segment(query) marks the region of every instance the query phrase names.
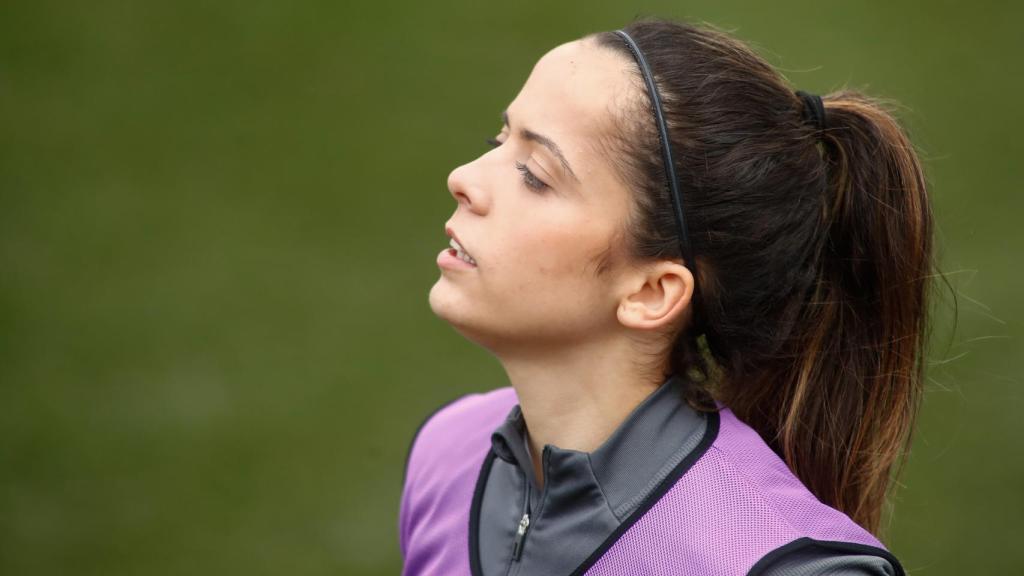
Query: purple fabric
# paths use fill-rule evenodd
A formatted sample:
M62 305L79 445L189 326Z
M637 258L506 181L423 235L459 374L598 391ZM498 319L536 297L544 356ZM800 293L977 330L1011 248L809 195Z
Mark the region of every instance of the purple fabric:
M474 394L458 400L435 414L420 430L412 446L401 501L399 520L399 541L404 561L402 576L425 575L470 576L468 543L469 516L474 489L483 461L491 446L491 433L501 423L518 400L513 389L507 386L484 394Z
M704 455L585 573L589 576L653 575L743 575L768 552L799 538L855 543L885 549L880 542L842 513L819 502L751 428L723 408L718 436ZM518 401L513 389L509 387L465 397L440 411L423 426L412 447L400 511L400 545L404 560L403 576L437 575L469 576L469 518L474 489L484 460L490 448L490 435Z
M700 576L746 574L758 560L773 550L801 537L861 544L882 548L881 543L843 513L819 502L789 470L783 461L765 444L754 430L737 419L729 409L722 409L719 434L709 449L652 508L611 547L586 574L592 576L639 574L654 576L683 574Z

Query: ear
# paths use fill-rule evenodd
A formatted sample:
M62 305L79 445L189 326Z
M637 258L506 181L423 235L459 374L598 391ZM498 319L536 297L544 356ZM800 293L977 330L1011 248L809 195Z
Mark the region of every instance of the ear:
M645 270L638 270L635 275L627 280L626 293L620 300L617 310L617 316L620 323L627 327L644 330L652 330L665 327L679 320L689 309L694 286L694 279L689 269L678 263L666 260L658 262Z

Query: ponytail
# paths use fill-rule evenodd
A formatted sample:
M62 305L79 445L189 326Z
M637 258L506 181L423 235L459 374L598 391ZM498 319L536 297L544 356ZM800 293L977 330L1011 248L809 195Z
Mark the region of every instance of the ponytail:
M925 342L928 287L932 275L931 244L932 218L922 169L912 146L895 119L875 101L857 93L845 91L825 97L827 127L822 137L827 186L823 236L819 248L817 277L802 308L791 370L759 380L757 393L746 394L752 387L737 388L731 405L749 419L763 436L775 439L775 446L795 474L823 501L843 511L868 530L877 531L891 475L902 467L902 456L909 443L922 390L922 352Z

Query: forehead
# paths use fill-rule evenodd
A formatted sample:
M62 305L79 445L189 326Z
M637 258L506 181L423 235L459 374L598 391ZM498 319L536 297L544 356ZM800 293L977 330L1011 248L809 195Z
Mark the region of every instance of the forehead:
M539 59L517 97L507 108L512 126L515 130L524 127L549 137L562 147L571 164L579 171L591 172L596 141L611 127L612 110L622 105L631 89L628 62L619 55L588 40L575 40L554 48Z

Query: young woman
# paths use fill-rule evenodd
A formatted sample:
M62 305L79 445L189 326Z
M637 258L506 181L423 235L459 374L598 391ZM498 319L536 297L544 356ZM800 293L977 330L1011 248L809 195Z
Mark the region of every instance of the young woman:
M522 89L502 114L503 126L488 152L451 172L447 186L459 205L445 227L451 246L437 256L441 275L428 296L433 312L500 359L512 386L459 398L428 417L415 436L407 464L399 523L405 575L520 575L903 574L900 564L876 537L887 489L902 460L918 404L931 261L931 216L922 169L909 141L893 117L871 98L846 90L820 98L794 89L749 48L717 30L662 20L648 20L558 46L539 59Z

